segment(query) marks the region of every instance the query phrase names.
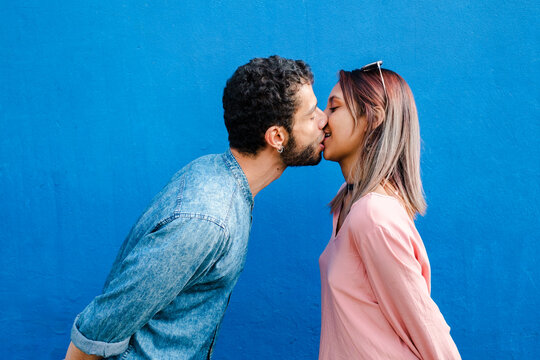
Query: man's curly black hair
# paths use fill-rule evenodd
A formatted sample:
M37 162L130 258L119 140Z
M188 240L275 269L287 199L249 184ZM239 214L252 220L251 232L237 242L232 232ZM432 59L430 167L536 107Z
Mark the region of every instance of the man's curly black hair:
M293 116L299 104L297 93L303 84L313 84L313 75L309 66L304 61L287 59L276 55L266 58L254 58L248 63L239 67L227 82L223 95L223 103L225 124L229 134L229 146L245 154L256 155L265 145L264 135L268 128L275 125L283 126L290 134L293 126Z

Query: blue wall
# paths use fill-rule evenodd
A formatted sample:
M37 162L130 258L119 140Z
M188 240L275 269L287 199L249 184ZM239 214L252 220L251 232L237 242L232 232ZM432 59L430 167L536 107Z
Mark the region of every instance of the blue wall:
M398 1L273 1L238 1L232 6L223 1L175 2L64 2L19 0L0 4L0 326L0 353L7 359L60 359L65 352L73 317L99 292L122 239L148 202L176 170L198 155L223 151L227 145L221 106L222 87L236 67L257 56L280 55L310 62L316 76L315 91L323 107L340 68L352 69L380 58L409 82L417 99L423 138L423 174L429 207L427 215L417 221L432 263L434 297L447 320L464 359L540 359L540 275L535 261L540 253L539 204L540 156L539 25L538 1ZM317 167L287 170L281 178L257 196L248 260L227 312L215 354L215 359L313 359L317 356L320 314L318 258L331 234L331 223L326 205L342 182L337 164L323 163Z

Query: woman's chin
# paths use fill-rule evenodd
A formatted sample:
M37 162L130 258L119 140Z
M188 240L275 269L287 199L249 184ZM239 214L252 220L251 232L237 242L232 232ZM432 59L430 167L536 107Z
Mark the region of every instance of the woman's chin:
M325 160L330 161L336 161L332 158L331 153L329 155L326 149L325 150L323 153L323 156Z

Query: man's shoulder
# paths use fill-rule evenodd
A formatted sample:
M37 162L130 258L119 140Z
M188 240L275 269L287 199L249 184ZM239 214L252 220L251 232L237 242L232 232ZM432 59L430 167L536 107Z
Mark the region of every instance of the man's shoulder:
M194 160L181 170L181 176L178 180L177 208L176 211L187 213L198 213L215 216L221 218L226 217L230 208L239 203L243 203L240 186L228 163L226 154L213 154L203 156Z
M177 187L181 186L187 183L202 183L211 181L217 179L230 177L224 158L224 154L210 154L199 157L193 160L184 166L174 174L167 185Z
M198 193L207 193L211 192L226 193L230 191L235 185L234 177L227 163L225 154L210 154L198 158L192 161L181 170L182 176L181 182L185 191L190 191ZM219 194L213 193L214 196Z
M195 159L182 168L181 172L192 178L200 177L207 178L214 176L227 176L229 172L227 169L227 165L225 159L225 154L208 154Z

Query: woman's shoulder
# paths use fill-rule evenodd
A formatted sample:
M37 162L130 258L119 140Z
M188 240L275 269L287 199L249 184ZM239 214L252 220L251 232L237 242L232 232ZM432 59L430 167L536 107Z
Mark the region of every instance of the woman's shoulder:
M370 192L356 201L352 206L349 214L352 218L351 224L365 232L369 231L376 228L393 228L400 224L404 225L410 221L405 209L396 197Z

